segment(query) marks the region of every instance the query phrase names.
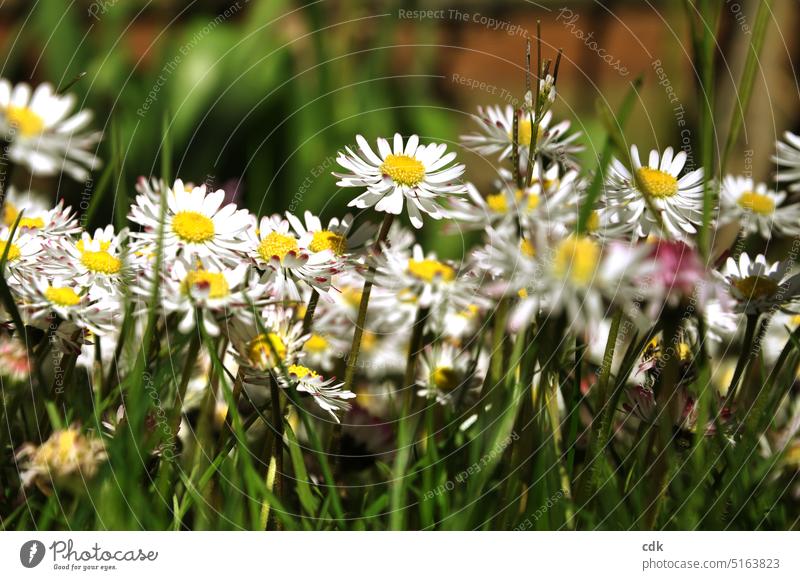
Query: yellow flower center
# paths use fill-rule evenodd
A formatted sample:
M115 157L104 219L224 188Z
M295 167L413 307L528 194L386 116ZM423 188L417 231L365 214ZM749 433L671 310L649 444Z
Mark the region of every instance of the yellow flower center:
M250 362L263 368L276 366L280 360L285 358L287 351L287 347L280 337L275 332L269 332L265 334L260 334L251 341L248 346L248 354ZM277 354L279 361L275 361L274 354Z
M11 262L20 258L21 256L21 251L17 245L4 240L0 240L0 258L5 253L7 246L8 248L7 262Z
M297 252L298 246L296 238L292 236L283 234L276 232L271 232L261 240L257 251L263 260L268 261L276 256L282 263L288 253L293 252Z
M362 297L362 291L351 287L346 287L342 290L341 295L342 297L348 305L354 308L359 308Z
M226 297L229 293L229 286L227 281L223 274L218 272L212 272L200 269L188 272L182 283L182 288L185 294L190 294L193 290L208 291L208 298L212 299Z
M458 377L456 372L452 367L440 366L434 369L430 376L430 380L438 389L446 391L452 390L454 388L458 385Z
M528 210L535 210L539 205L540 201L540 197L535 193L531 192L528 197L528 202L527 204Z
M172 230L182 241L190 243L201 243L211 240L215 234L215 228L212 220L206 216L196 211L181 211L174 216L172 222Z
M44 293L46 299L53 304L60 306L74 306L80 303L80 298L76 292L72 288L66 287L55 287L51 286L46 289Z
M19 213L16 207L10 202L6 200L3 206L3 223L8 226L12 226L16 219Z
M104 274L115 274L119 272L121 268L121 260L106 251L102 250L100 251L84 251L81 255L81 263L88 269L93 272Z
M692 352L690 346L686 343L682 342L678 344L678 354L680 361L685 362L691 360L692 356Z
M20 219L18 226L19 228L36 229L40 229L44 228L45 224L43 219L38 217L32 218L24 217Z
M408 186L415 186L424 180L425 174L425 168L422 162L410 156L389 154L380 167L381 174L387 175L396 183Z
M301 379L306 377L310 378L314 378L318 376L316 372L312 370L307 367L299 365L290 365L287 369L289 373L294 375Z
M595 232L599 229L600 223L600 218L598 212L593 210L589 215L585 225L587 231L591 232Z
M770 278L762 276L755 275L734 281L733 284L742 295L749 298L762 298L773 295L778 290L778 283L774 280Z
M522 239L520 243L520 251L526 256L530 257L534 257L536 253L535 248L533 244L530 240L526 239Z
M323 230L314 232L312 240L308 247L314 252L319 252L329 250L338 255L344 254L346 249L346 240L344 236L327 230Z
M585 286L591 282L597 269L600 255L600 246L590 238L573 236L562 241L556 249L553 268L557 276L569 278L574 285Z
M9 124L17 130L23 137L29 137L41 133L44 128L44 121L41 116L34 112L29 107L18 107L13 105L6 108L5 114Z
M324 337L318 334L312 334L310 338L306 341L304 345L304 349L310 352L318 353L322 352L326 350L328 346L328 340Z
M415 277L426 282L433 282L436 278L448 282L455 279L456 272L453 268L439 261L430 259L419 260L419 261L412 259L408 261L408 272Z
M737 202L740 207L748 211L762 215L770 215L774 213L775 207L775 202L771 197L754 192L744 192L739 198Z
M528 147L531 145L532 131L532 125L529 118L523 118L519 120L518 129L518 141L519 145ZM542 127L539 125L537 132L537 141L541 138L543 131ZM509 138L513 141L513 129L509 134Z
M498 193L496 194L491 194L486 197L486 201L487 205L493 212L500 213L508 213L508 204L505 195L502 193Z
M670 174L664 171L647 167L642 167L637 172L637 183L641 191L652 198L668 198L674 196L678 191L678 180Z

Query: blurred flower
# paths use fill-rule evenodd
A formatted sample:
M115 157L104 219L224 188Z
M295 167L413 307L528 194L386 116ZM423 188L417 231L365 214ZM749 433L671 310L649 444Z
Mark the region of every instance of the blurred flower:
M759 253L753 261L746 252L742 252L738 262L732 258L728 258L724 271L714 273L725 282L729 293L737 302L737 310L749 315L762 313L779 307L796 299L800 293L800 275L788 276L789 263L784 261L769 264L764 256Z
M325 379L313 370L305 366L295 364L288 366L287 371L289 381L288 384L284 376L279 374L279 383L285 388L295 386L298 391L309 394L320 408L328 412L336 422L340 422L336 413L349 410L351 406L345 400L355 398L356 394L349 391L342 390L343 383L336 383L334 378Z
M91 111L85 109L68 117L75 105L75 98L71 95L59 95L54 93L52 86L46 83L40 85L32 92L29 84L23 83L12 86L6 79L0 79L0 135L9 142L8 155L13 162L25 165L32 174L50 176L63 171L75 180L84 181L89 177L89 172L100 166L100 161L90 150L101 140L100 132L82 133L92 119Z
M105 447L101 439L82 435L75 425L66 429L55 431L45 442L38 446L28 442L16 452L16 458L21 461L21 481L25 487L35 484L45 492L49 492L51 487L70 484L82 485L84 480L91 479L96 473L100 463L106 459Z
M18 339L9 337L4 334L0 336L0 377L13 381L20 382L25 381L30 374L31 369L31 365L25 345Z
M368 190L347 204L361 209L374 207L376 211L397 215L402 213L405 200L410 221L416 229L422 226L422 213L436 220L445 216L440 204L441 197L466 193L466 187L458 182L464 171L464 165L451 165L457 155L453 152L445 153L447 147L443 144L420 145L418 135L412 135L404 145L402 135L396 133L391 147L386 139L378 138L378 155L360 134L356 138L359 148L357 153L348 147L338 155L337 162L346 169L351 170L351 174L333 173L339 180L336 184L341 187L364 187Z
M755 185L752 178L729 176L723 179L720 191L720 221L724 223L739 223L746 233L758 233L765 239L771 239L773 229L781 235L792 236L800 234L800 204L780 205L786 200L786 194L767 189L766 183Z
M770 159L782 167L776 172L775 177L776 181L783 183L789 182L789 189L792 191L800 190L800 136L796 135L789 131L784 132L784 141L777 140L776 145L776 153Z

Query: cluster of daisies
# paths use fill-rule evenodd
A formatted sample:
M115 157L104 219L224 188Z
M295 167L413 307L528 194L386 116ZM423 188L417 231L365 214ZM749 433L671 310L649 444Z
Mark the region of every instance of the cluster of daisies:
M615 313L648 330L665 311L681 313L679 359L689 366L705 335L724 353L748 316L774 320L764 346L771 356L799 321L793 309L800 295L800 279L792 257L778 263L734 248L735 235L708 257L701 257L696 239L703 219L704 189L715 192L714 229L763 238L800 236L800 203L791 194L800 189L800 137L790 134L778 145L775 161L781 165L775 184L788 186L789 194L737 175L710 182L682 151L653 151L643 160L636 147L608 167L598 199L587 198L592 177L581 171L577 158L580 136L567 121L554 122L555 85L549 76L520 108L487 107L474 116L480 131L463 137L464 147L500 161L491 190L483 191L463 179L465 168L445 144L421 143L418 136L378 138L374 146L360 135L338 155L337 186L358 191L350 203L360 214L324 220L310 212L259 217L226 201L226 192L178 180L140 179L126 229L83 230L77 215L61 201L53 207L33 191L5 191L0 239L6 281L25 324L50 332L64 352L79 353L79 366L110 365L128 304L137 318L156 309L167 325L186 335L204 333L224 346L223 365L254 392L273 376L280 386L308 396L336 422L354 405L377 423L397 411L393 395L407 389L448 409L470 409L460 427L467 431L475 420L489 356L483 330L500 303L511 308L507 332L518 333L553 321L563 333L581 337L599 359ZM69 116L75 101L43 85L35 89L0 81L0 126L10 161L43 176L62 171L80 180L99 163L91 151L99 136L83 132L90 116L86 111ZM458 261L448 260L416 243L413 231L394 218L402 214L419 230L427 219L446 220L444 231L479 231L483 238ZM656 339L643 353L628 406L645 421L653 413L653 370L665 346ZM30 372L26 351L4 334L0 342L1 375L19 380ZM39 449L24 450L36 465L45 457L62 457L64 441L77 442L80 436L65 430ZM355 374L343 383L332 378L348 365ZM424 339L417 359L411 337L420 330ZM2 311L8 328L14 328L10 312ZM691 402L687 393L687 424L691 423ZM413 384L403 384L410 367Z

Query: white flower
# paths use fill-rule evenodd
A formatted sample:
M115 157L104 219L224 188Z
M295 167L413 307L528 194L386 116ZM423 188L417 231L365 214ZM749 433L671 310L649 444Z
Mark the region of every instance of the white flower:
M776 154L772 156L771 160L783 167L775 173L775 179L780 183L790 182L789 189L792 191L800 190L800 136L794 134L786 130L784 134L785 142L779 140L776 144Z
M289 222L278 215L262 217L258 225L253 222L247 232L248 240L246 246L247 254L257 267L266 272L264 281L270 281L273 295L278 298L287 298L294 301L300 301L301 292L297 282L304 283L326 294L330 290L331 279L339 270L340 263L335 252L329 248L320 248L316 252L308 248L314 241L313 232L308 232L300 239L291 231Z
M471 381L469 359L465 352L459 351L452 344L444 343L425 348L420 360L417 383L420 387L417 395L435 399L437 403L444 405L452 404L455 397L462 395L461 391L466 388Z
M723 273L715 272L717 276L727 284L728 293L737 301L737 311L750 315L762 313L779 307L796 299L800 291L800 275L788 276L789 262L783 261L769 264L764 255L758 254L753 261L744 251L740 256L738 262L732 257L727 259Z
M511 155L513 147L513 122L515 114L519 115L518 130L518 140L521 164L526 165L533 131L530 114L525 110L516 111L509 105L504 108L499 106L479 107L478 112L473 118L480 126L483 132L462 136L461 141L467 147L482 155L489 155L500 153L499 159L503 160ZM579 132L568 134L570 122L565 120L550 127L553 118L552 111L546 111L539 122L535 154L553 160L561 161L570 165L574 164L573 156L583 148L573 142L581 136Z
M45 490L49 490L56 486L67 484L69 479L85 489L86 481L95 475L100 465L107 457L104 443L100 438L83 436L75 425L66 429L56 431L39 446L29 443L22 446L17 452L15 458L20 461L21 479L23 486L34 484Z
M350 391L342 390L343 383L336 383L334 378L325 379L313 370L305 366L294 364L287 367L289 381L288 384L285 377L279 374L279 382L282 387L287 388L294 385L298 391L310 394L318 406L329 413L336 422L341 422L335 413L350 410L350 404L345 400L355 398L356 394Z
M241 263L244 255L244 235L250 224L249 213L245 210L237 210L235 203L222 206L225 194L223 190L208 193L205 184L198 187L185 186L179 178L165 193L166 206L164 220L163 255L171 260L180 255L188 259L196 258L211 258L219 263L233 267ZM152 185L164 187L160 182L149 183L142 178L136 186L140 193L130 211L129 220L143 227L143 231L130 233L133 239L156 246L161 213L160 198L152 189Z
M753 179L748 177L737 177L728 175L723 179L720 194L720 219L722 223L739 223L747 233L758 233L765 239L771 239L773 227L780 235L792 236L800 234L800 204L780 205L786 200L786 193L770 190L762 183L755 185Z
M234 317L252 320L250 306L256 304L257 298L263 294L263 287L255 283L251 272L246 264L241 264L234 269L218 268L212 261L192 263L180 257L172 266L161 287L162 304L166 313L178 313L181 317L178 328L182 333L192 332L195 328L197 315L201 315L204 326L210 335L215 336L219 335L219 323L221 318L227 325L226 318ZM151 291L148 283L139 290L148 298Z
M39 217L46 213L52 206L46 197L34 191L30 190L23 192L18 192L13 185L8 185L2 203L3 212L2 215L2 223L10 228L13 225L19 215L20 211L24 211L23 215L28 218L32 218Z
M89 289L90 294L116 294L122 284L131 277L132 272L123 253L123 245L127 237L127 227L116 235L112 224L103 229L98 228L92 237L88 232L83 232L81 238L76 242L72 237L65 237L50 247L52 262L46 272L52 275L58 275L72 279L80 285Z
M245 321L234 319L226 329L236 354L237 359L249 382L254 383L263 383L265 379L264 371L278 369L281 364L288 365L297 363L304 355L302 348L308 336L303 334L302 322L294 319L294 310L267 305L261 313L260 325L255 321Z
M366 191L350 202L349 206L364 208L374 207L376 211L397 215L401 214L406 200L410 221L415 228L422 227L422 213L439 220L445 215L440 203L440 197L465 193L466 187L458 181L464 171L464 165L451 165L456 156L454 152L446 153L446 145L433 143L420 146L418 135L412 135L404 145L402 135L395 134L392 148L386 139L378 138L378 155L360 134L356 138L359 147L358 154L348 147L345 152L340 152L337 158L339 165L353 172L349 174L333 173L339 180L336 185L343 187L365 187Z
M697 231L695 226L702 222L703 194L703 169L697 169L679 177L688 157L684 151L673 155L673 149L669 146L661 156L655 149L651 151L646 165L641 164L637 147L631 146L631 159L634 175L618 160L614 160L611 166L605 192L605 206L603 210L610 224L624 226L635 235L645 237L651 233L658 233L659 221L674 238L683 239Z
M11 275L7 277L7 282L12 285L23 283L26 279L39 273L44 269L46 262L41 239L37 236L17 230L13 241L9 244L10 229L4 226L0 231L0 258L7 249L6 267Z
M290 212L286 212L286 218L300 239L306 241L306 248L314 253L328 251L338 257L358 253L362 253L376 232L376 228L374 224L367 222L354 229L354 217L350 214L346 214L341 220L335 217L330 220L327 227L323 227L321 219L307 210L304 214L304 222Z
M85 109L69 117L75 105L75 98L71 95L56 95L49 83L41 84L32 92L30 86L23 82L13 87L6 79L0 79L0 135L9 142L8 155L13 162L25 165L35 175L51 176L63 171L78 181L87 180L89 173L100 165L100 160L88 150L95 147L102 135L98 132L82 133L92 119L91 111Z

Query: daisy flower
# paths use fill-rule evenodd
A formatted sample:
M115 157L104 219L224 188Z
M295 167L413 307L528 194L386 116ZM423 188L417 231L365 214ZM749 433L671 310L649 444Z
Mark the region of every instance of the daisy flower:
M294 364L288 366L287 371L289 382L280 374L278 378L279 384L286 389L294 385L297 391L309 394L320 408L328 412L337 423L341 422L335 413L349 410L351 406L345 400L357 397L355 393L341 389L344 383L336 383L335 378L325 379L315 371L305 366Z
M442 197L466 193L466 187L458 182L464 171L464 164L451 165L457 155L453 152L446 153L446 145L433 143L421 146L418 135L412 135L404 145L402 136L398 133L394 136L392 147L384 138L377 139L378 151L377 155L361 135L357 135L358 153L348 147L338 154L337 162L352 174L334 173L339 179L337 185L341 187L365 187L366 191L347 204L361 209L374 207L376 211L397 215L401 214L405 201L411 223L416 228L422 228L422 213L439 220L446 215L440 203Z
M721 221L725 223L740 223L746 233L758 233L765 239L771 239L773 229L781 235L792 236L800 234L800 204L782 205L786 198L786 193L770 190L762 183L755 185L752 178L728 175L723 179L720 191Z
M177 328L183 333L192 332L196 326L196 316L201 316L204 327L211 336L217 336L219 332L218 320L230 317L247 317L250 311L249 307L264 291L263 286L254 283L247 265L242 263L234 269L217 267L213 262L198 262L194 264L179 258L174 264L166 277L162 294L162 305L167 313L177 313L181 317ZM145 285L140 290L150 297L150 288Z
M778 140L776 143L776 153L770 159L782 167L776 172L775 177L776 181L783 183L790 182L789 190L794 191L800 190L800 136L787 131L784 134L785 141Z
M120 313L120 305L107 297L98 298L90 296L84 289L73 281L56 278L51 280L44 276L39 276L19 287L17 291L20 298L20 310L29 317L31 323L40 327L50 325L50 316L54 312L61 320L74 323L78 328L87 329L99 335L113 331Z
M5 335L0 335L0 378L17 382L23 382L29 378L32 367L31 362L28 356L28 352L23 342L16 338L9 337Z
M37 236L17 230L13 241L9 242L10 229L4 226L0 231L0 257L8 250L6 261L6 266L11 275L7 277L8 284L23 283L26 278L42 271L46 265L46 261L42 260L44 253L41 239Z
M179 255L188 259L199 258L210 258L232 267L242 262L245 232L250 225L248 210L238 210L235 204L222 205L226 193L222 190L208 193L206 186L187 186L179 178L165 193L166 205L164 219L163 255L172 260ZM152 190L153 185L164 187L162 182L149 182L142 178L137 185L138 194L129 214L129 219L142 227L143 231L130 233L133 239L156 246L161 215L160 196Z
M59 486L72 483L83 486L85 480L92 478L96 474L100 463L106 459L105 447L101 439L82 435L76 425L66 429L55 431L48 439L39 446L29 443L22 446L16 453L16 459L21 461L21 480L24 487L34 484L46 491L50 489L52 484Z
M498 153L501 161L510 156L513 148L513 123L515 114L519 116L518 127L520 158L523 162L527 160L532 139L533 128L529 113L522 109L516 110L508 104L506 107L494 106L484 108L478 107L478 114L473 116L483 132L461 136L461 142L468 148L482 155L492 155ZM550 127L554 116L550 110L543 115L539 124L535 155L574 165L573 155L583 149L574 142L580 137L580 132L569 134L570 123L567 119Z
M247 232L247 254L258 268L266 272L263 281L272 283L272 292L276 297L299 301L302 294L297 282L304 283L322 293L330 291L331 279L339 270L339 262L335 250L318 246L318 251L310 250L314 240L313 232L307 232L303 238L299 238L291 231L289 221L277 215L262 217L258 225L253 222ZM333 243L333 238L327 237L328 245Z
M4 221L10 221L8 227L13 226L21 211L23 216L19 219L17 231L23 233L27 233L50 239L71 235L79 232L81 228L70 206L64 207L64 200L60 200L54 208L42 209L39 203L33 203L29 206L25 205L19 206L12 205L4 207Z
M2 221L3 225L10 227L15 223L20 211L24 211L24 216L31 218L42 215L50 209L51 205L45 196L31 190L24 192L18 192L13 185L9 185L6 190L2 203Z
M758 254L753 261L748 254L743 252L737 261L731 257L727 259L723 272L716 272L717 277L722 280L731 296L737 303L736 310L749 315L755 315L779 308L783 305L796 299L800 293L800 275L789 275L790 262L786 261L768 263L764 255Z
M354 229L354 217L348 213L341 219L335 217L330 220L327 227L323 227L321 219L306 210L303 222L290 212L286 212L286 218L300 240L307 240L306 247L312 252L320 252L329 251L338 257L363 252L377 230L374 224L367 222Z
M264 382L264 371L277 369L282 365L296 364L303 356L303 344L309 337L303 334L302 322L295 320L294 310L267 306L261 313L261 327L254 321L246 321L235 319L226 329L238 361L251 382Z
M683 238L696 232L696 227L702 220L703 194L703 169L697 169L679 177L686 163L687 155L682 151L675 154L670 146L661 155L655 150L651 151L646 165L642 165L637 148L634 144L631 148L632 175L620 161L615 159L610 168L604 197L606 213L610 223L620 225L629 224L628 230L637 236L646 237L652 232L658 233L660 223L673 237Z
M63 171L76 180L83 181L87 179L90 171L100 166L100 160L90 151L101 140L100 132L83 132L93 117L88 109L69 116L75 105L74 95L56 95L51 85L44 83L32 91L28 84L22 83L13 86L6 79L0 79L0 135L10 143L7 153L12 162L24 165L35 175L51 176Z
M453 345L445 343L428 347L424 351L420 360L417 383L420 388L417 392L419 396L435 399L437 403L444 405L453 404L455 394L470 381L470 362L463 352L458 351Z
M50 252L53 256L53 262L48 273L68 277L84 287L89 288L90 295L101 294L115 294L123 283L131 277L132 272L123 254L123 245L129 232L126 227L116 235L112 224L102 229L98 228L92 237L88 232L83 232L80 239L76 242L71 238L65 238L50 248Z

